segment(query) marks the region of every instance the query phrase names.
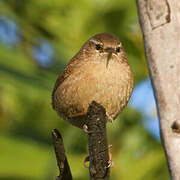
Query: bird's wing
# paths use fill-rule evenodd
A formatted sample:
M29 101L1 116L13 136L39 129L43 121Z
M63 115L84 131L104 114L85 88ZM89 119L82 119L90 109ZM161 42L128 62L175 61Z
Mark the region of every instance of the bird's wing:
M53 109L55 109L54 104L54 96L57 89L62 82L72 74L75 68L76 64L78 64L78 60L76 60L75 56L69 63L64 70L57 79L55 83L54 88L52 92L52 105Z

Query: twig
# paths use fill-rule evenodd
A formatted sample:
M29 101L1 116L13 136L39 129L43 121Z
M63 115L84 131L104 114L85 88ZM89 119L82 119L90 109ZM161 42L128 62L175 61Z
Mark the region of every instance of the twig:
M90 179L93 180L109 180L110 176L109 160L108 153L108 148L106 130L106 112L103 106L102 106L94 101L89 105L87 116L87 119L86 124L88 127L88 136L89 156L90 164L89 168L90 174Z
M63 140L61 135L57 129L54 129L52 132L53 143L56 156L57 162L57 164L59 168L60 175L56 177L56 180L72 180L72 177L70 169L66 156L64 147Z

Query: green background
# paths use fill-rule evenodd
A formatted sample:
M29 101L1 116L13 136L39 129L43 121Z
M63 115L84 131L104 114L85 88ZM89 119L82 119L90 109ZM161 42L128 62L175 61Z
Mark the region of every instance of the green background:
M2 0L0 3L0 16L5 16L13 20L17 25L21 33L19 42L12 46L6 46L0 42L0 180L53 180L58 173L58 170L51 140L51 133L52 129L57 128L62 133L69 162L74 179L79 180L89 179L88 169L83 166L84 158L88 155L87 142L87 135L81 130L68 124L59 118L56 113L52 110L51 103L51 93L56 79L58 75L63 69L70 59L80 48L82 44L94 34L102 32L108 32L113 33L119 37L128 55L129 62L135 74L135 83L137 84L148 77L147 65L144 54L143 40L138 22L137 10L135 1L129 0L78 0L74 1L60 0ZM111 179L132 180L165 180L169 178L165 157L161 144L156 140L146 131L142 125L143 118L140 113L128 106L113 124L108 123L108 142L113 145L110 151L113 157L114 165L111 169ZM38 38L44 39L53 45L54 51L53 61L48 67L44 68L32 55L32 47L39 45Z

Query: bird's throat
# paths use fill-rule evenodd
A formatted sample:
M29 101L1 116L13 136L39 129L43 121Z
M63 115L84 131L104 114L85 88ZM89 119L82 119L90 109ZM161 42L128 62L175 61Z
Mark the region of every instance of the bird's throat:
M107 57L106 66L106 68L108 68L109 62L112 57L112 52L110 52Z

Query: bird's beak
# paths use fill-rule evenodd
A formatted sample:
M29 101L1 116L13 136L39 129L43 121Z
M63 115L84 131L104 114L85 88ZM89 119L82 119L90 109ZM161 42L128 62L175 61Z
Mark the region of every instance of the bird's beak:
M107 47L106 52L108 52L107 63L106 62L106 67L108 67L108 65L113 53L115 52L115 49L113 48L108 48Z

